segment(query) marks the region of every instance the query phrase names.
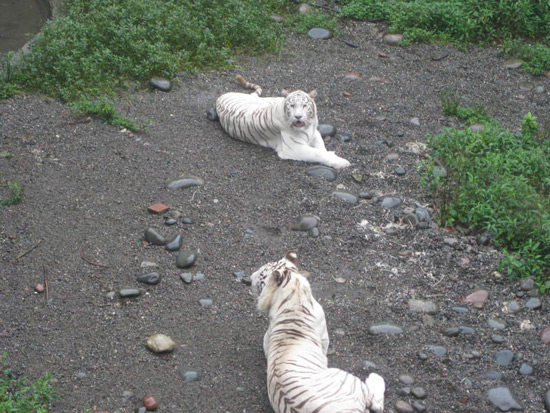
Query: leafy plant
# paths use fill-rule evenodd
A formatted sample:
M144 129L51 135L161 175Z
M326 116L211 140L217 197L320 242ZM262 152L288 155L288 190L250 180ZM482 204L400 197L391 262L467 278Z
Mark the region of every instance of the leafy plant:
M536 75L550 68L550 3L546 0L505 0L495 1L473 0L396 0L392 1L382 0L345 0L341 16L365 20L383 20L389 23L390 31L404 33L404 43L437 41L448 42L460 45L481 44L500 44L504 42L504 50L508 53L513 53L526 61L525 69ZM524 43L525 38L531 40L532 45Z
M22 186L17 182L12 182L7 184L8 189L11 191L11 195L7 198L1 199L0 202L0 207L10 206L11 205L15 205L21 202L24 192Z
M429 136L428 145L434 155L424 166L423 182L434 191L440 209L442 225L462 224L494 234L496 244L506 253L501 265L511 276L534 276L542 291L550 288L550 141L543 139L534 116L527 114L521 123L521 131L513 133L503 128L496 120L488 118L483 110L467 108L444 99L447 112L460 117L468 123L481 122L486 128L480 131L469 128L461 129L447 129L437 136ZM445 166L447 174L434 174L438 162Z
M38 379L31 384L27 384L27 380L23 377L20 377L9 369L5 368L0 374L0 411L7 413L48 413L48 404L55 396L55 392L50 383L52 375L48 373Z
M115 107L113 102L104 97L93 101L91 100L81 100L76 102L72 102L69 106L78 114L95 116L105 122L116 126L120 126L130 130L135 131L139 129L139 126L132 120L120 114L120 113Z

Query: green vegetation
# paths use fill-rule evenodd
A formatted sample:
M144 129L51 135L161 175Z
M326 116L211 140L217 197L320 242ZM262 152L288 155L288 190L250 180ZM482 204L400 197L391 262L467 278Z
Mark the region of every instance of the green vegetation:
M24 192L22 186L17 182L11 182L6 185L0 181L0 190L5 185L11 192L11 194L8 198L0 199L0 208L3 207L17 204L21 202Z
M440 218L443 225L453 225L460 224L492 234L496 243L506 254L500 266L511 276L534 276L542 292L550 291L550 140L540 132L535 118L529 113L523 119L520 131L514 133L505 129L495 120L489 117L482 108L465 108L446 95L443 102L445 113L463 118L467 124L482 123L485 129L479 132L469 127L462 129L446 129L440 135L428 137L428 146L433 152L433 158L424 164L423 182L434 191L441 214ZM441 168L438 163L446 169L448 175L433 172Z
M48 403L55 397L55 393L50 383L52 376L47 373L42 377L30 384L26 384L25 377L19 377L7 368L4 368L0 375L0 411L6 413L48 413Z
M75 102L71 102L69 105L74 112L78 114L95 116L105 122L116 126L120 126L133 131L140 129L136 123L130 119L120 114L116 109L113 102L107 98L103 97L93 101L89 100L82 100Z
M540 74L550 69L550 2L546 0L503 0L497 1L475 0L396 0L392 1L382 0L346 0L341 15L349 18L372 20L383 20L389 23L390 31L404 34L404 44L415 42L428 42L436 40L460 45L481 44L504 44L505 51L525 60L524 69L533 74Z

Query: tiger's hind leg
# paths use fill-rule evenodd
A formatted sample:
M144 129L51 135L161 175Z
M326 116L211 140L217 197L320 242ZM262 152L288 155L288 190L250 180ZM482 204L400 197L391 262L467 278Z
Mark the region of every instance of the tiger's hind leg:
M384 403L385 383L382 377L375 373L371 373L365 381L368 391L370 395L371 401L370 412L381 413L384 411Z

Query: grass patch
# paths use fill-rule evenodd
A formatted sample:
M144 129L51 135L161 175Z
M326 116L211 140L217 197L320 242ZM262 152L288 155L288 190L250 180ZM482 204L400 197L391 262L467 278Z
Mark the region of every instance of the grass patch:
M32 383L27 384L27 380L23 377L17 377L19 376L5 367L0 374L0 411L6 413L47 413L49 410L48 405L51 400L55 398L55 392L50 383L52 377L48 372L43 376Z
M134 131L141 129L134 121L125 116L120 114L116 109L113 102L110 99L103 97L96 100L82 100L75 102L71 102L69 105L74 112L81 115L90 115L98 118L107 123L117 126L123 127L129 130Z
M536 119L528 113L522 121L521 130L515 133L503 128L500 124L478 108L466 108L446 96L443 100L445 113L461 117L468 123L484 123L484 131L475 131L468 127L461 129L447 129L437 136L429 136L427 143L433 154L432 158L424 164L423 183L433 190L440 213L440 220L443 225L463 225L492 234L496 243L506 254L500 266L511 276L524 277L533 276L543 292L550 291L550 140L539 131ZM446 177L434 171L441 171L440 165L444 166L447 172Z
M17 182L6 183L7 185L1 183L0 181L0 186L7 186L8 191L12 192L8 198L0 199L0 208L7 206L15 205L21 202L23 197L24 193L22 186Z
M505 43L504 51L513 53L527 62L524 69L536 75L550 69L550 3L546 0L504 0L496 1L474 0L397 0L393 1L381 0L346 0L340 16L364 20L383 20L389 23L390 31L404 34L404 45L416 42L442 41L460 45L480 44L484 45ZM524 43L523 40L529 40L535 44L531 46Z

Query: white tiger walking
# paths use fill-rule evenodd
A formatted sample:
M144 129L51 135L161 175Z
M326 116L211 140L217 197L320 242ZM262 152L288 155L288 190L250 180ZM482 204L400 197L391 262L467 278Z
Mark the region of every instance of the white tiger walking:
M223 129L232 137L236 139L274 149L280 158L309 162L320 163L338 169L348 167L350 162L331 151L327 151L322 138L317 128L318 124L317 110L315 102L316 90L308 93L299 90L289 93L284 97L261 98L262 90L260 86L246 81L241 75L236 78L242 86L255 90L249 94L232 92L220 96L216 102L216 111Z
M381 376L372 372L364 382L354 376L339 369L328 367L325 344L328 346L328 337L324 312L312 295L309 282L298 270L296 253L290 250L282 260L264 265L251 276L253 292L259 293L258 310L269 313L269 326L264 339L264 349L267 360L267 382L269 399L273 408L276 413L348 413L383 412L385 384Z

